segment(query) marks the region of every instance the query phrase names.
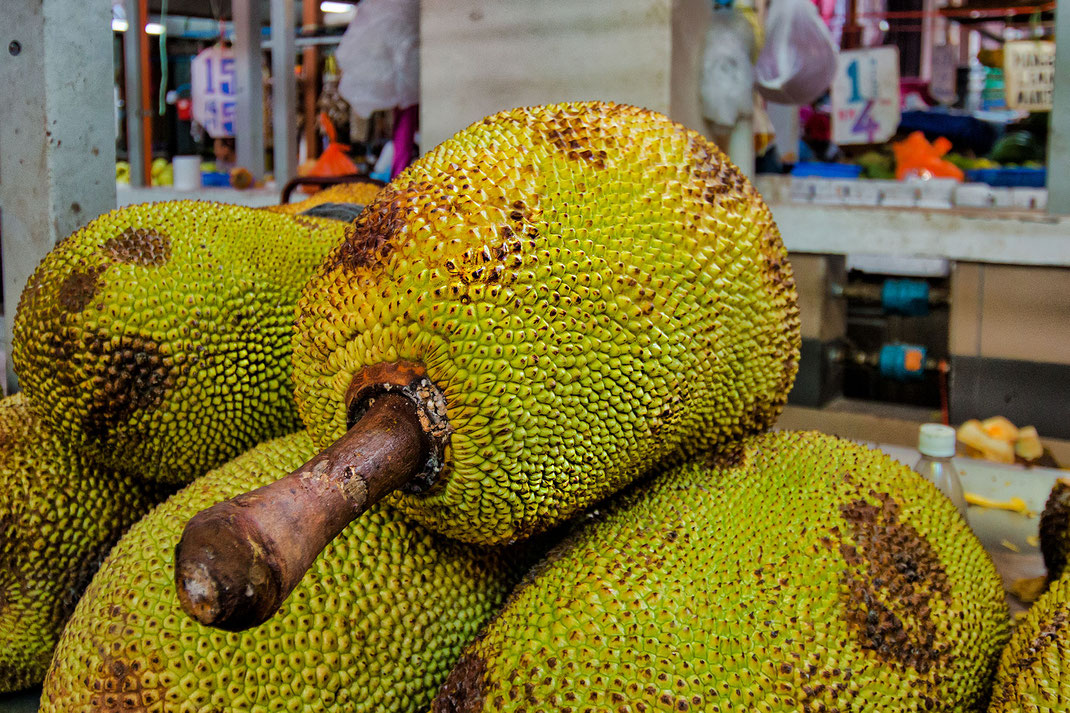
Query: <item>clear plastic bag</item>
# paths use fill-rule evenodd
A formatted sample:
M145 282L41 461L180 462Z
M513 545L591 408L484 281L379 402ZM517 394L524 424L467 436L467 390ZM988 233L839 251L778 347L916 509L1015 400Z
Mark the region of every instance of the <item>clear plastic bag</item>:
M754 33L748 21L738 11L731 9L715 10L713 20L706 34L702 65L700 92L703 116L715 125L730 127L753 113L753 93L754 71L751 59L754 45Z
M811 0L773 0L765 24L765 44L757 60L755 71L756 84L759 92L766 100L782 104L805 105L817 100L831 85L836 69L837 50L828 29L820 17Z
M341 73L338 91L359 116L367 118L373 111L408 107L419 102L419 0L363 0L343 37L335 54Z

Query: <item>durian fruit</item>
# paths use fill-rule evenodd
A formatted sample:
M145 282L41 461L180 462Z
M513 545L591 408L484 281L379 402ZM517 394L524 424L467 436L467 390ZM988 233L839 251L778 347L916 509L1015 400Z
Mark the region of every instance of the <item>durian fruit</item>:
M264 626L245 633L225 633L199 625L180 610L173 586L173 545L186 519L211 503L272 480L309 458L316 450L303 432L264 443L185 488L133 527L117 545L89 587L64 632L43 689L41 713L83 713L107 711L201 712L334 711L385 713L424 710L464 646L497 609L530 561L524 552L479 549L437 536L406 520L384 503L350 526L320 556L280 613Z
M852 711L856 713L975 710L985 696L1009 626L1001 581L990 559L952 505L932 485L880 452L822 434L777 432L756 437L704 464L696 462L677 467L621 495L553 551L516 590L503 610L463 655L431 706L434 713L493 711L584 711L591 713L630 711Z
M1070 574L1065 567L1070 546L1070 480L1060 479L1052 490L1041 517L1040 528L1040 545L1049 576L1049 588L1031 607L1024 618L1019 620L1010 642L1002 653L988 713L1063 713L1070 710Z
M341 220L349 222L355 219L367 204L371 202L382 187L381 182L370 180L337 184L320 190L308 198L301 201L266 207L265 210L282 213L304 215Z
M184 483L263 440L294 430L300 424L292 397L290 356L295 306L303 284L343 234L344 224L333 220L274 214L263 210L197 201L178 201L130 206L105 214L56 245L28 281L15 314L13 359L20 383L35 411L55 434L103 466L161 482Z
M83 590L113 544L126 528L169 494L163 487L139 483L133 478L97 469L45 432L20 393L0 400L0 693L15 691L41 683L62 629Z
M278 541L257 513L291 497L291 482L337 478L351 487L322 486L323 498L308 498L301 507L357 515L367 503L403 485L394 501L406 514L438 532L473 543L500 543L545 530L662 463L723 445L768 427L780 411L797 371L799 324L793 275L770 211L742 174L708 140L654 112L612 103L586 102L517 109L483 119L429 152L386 187L347 229L346 238L311 280L302 298L294 348L295 393L303 419L319 447L335 442L303 470L256 495L257 505L226 503L190 523L193 530L242 529L247 553L271 551L267 558L296 573L303 569L268 541ZM368 429L367 410L384 393L410 402L400 430L414 430L421 446L404 468L349 467ZM183 543L179 560L226 577L230 562L209 563ZM279 593L254 591L242 609L275 607ZM219 622L216 602L202 602L198 615ZM334 533L306 528L305 541L327 541Z

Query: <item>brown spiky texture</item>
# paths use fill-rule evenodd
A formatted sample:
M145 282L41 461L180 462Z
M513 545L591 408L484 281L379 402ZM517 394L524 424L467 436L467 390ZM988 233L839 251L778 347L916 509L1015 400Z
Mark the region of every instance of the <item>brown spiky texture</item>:
M256 209L194 201L134 205L103 215L58 244L35 271L22 295L15 318L13 359L20 383L35 411L55 434L102 465L161 482L184 483L263 440L294 430L299 423L291 392L291 340L295 306L302 287L329 249L341 240L344 224L333 220L276 214Z
M333 252L302 296L295 346L295 391L303 419L322 448L347 429L346 389L356 376L382 362L421 362L445 399L452 436L438 480L427 492L399 497L402 510L437 531L471 542L501 542L543 530L669 459L716 447L768 427L780 411L797 369L799 326L793 275L770 211L740 172L708 140L656 113L628 106L596 102L543 106L503 112L470 126L423 157L385 188L348 229L345 242Z
M999 577L991 560L950 502L931 483L879 452L822 434L777 432L749 439L734 453L724 453L711 464L687 463L627 491L556 550L521 584L499 616L464 654L433 704L434 713L473 713L477 711L583 711L589 713L652 713L656 711L715 711L899 713L910 711L971 711L983 700L1008 630L1008 614Z
M340 184L321 189L306 199L276 206L268 206L264 210L295 215L300 214L320 214L320 217L332 217L339 219L352 220L345 216L359 214L359 209L372 201L381 188L379 184L367 182L353 182ZM338 206L337 210L332 213L329 209L331 205ZM317 211L322 206L328 206Z
M1010 642L1003 651L997 672L989 713L1064 713L1070 709L1070 575L1065 574L1050 585L1049 590L1034 603L1024 618L1019 620Z
M211 504L273 481L315 454L310 438L303 432L265 443L189 485L132 528L116 546L86 592L63 635L44 686L41 713L266 713L270 711L374 713L399 713L425 709L462 649L499 607L530 561L528 550L485 550L442 538L407 520L384 503L353 523L326 548L278 613L264 625L238 634L202 626L182 612L174 588L174 547L188 518Z
M1040 547L1046 568L1049 581L1053 582L1061 578L1066 571L1067 560L1070 555L1070 478L1059 478L1053 486L1041 515L1039 525Z
M0 400L0 694L41 683L62 629L78 599L111 547L128 527L168 494L165 489L94 467L47 433L31 412L21 393Z

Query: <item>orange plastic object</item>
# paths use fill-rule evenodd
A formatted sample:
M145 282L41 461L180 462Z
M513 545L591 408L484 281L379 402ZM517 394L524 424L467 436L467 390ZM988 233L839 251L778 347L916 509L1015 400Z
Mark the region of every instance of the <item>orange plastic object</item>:
M931 144L921 131L915 131L902 141L894 143L892 148L896 159L896 179L901 180L908 178L951 178L961 181L965 178L963 171L953 164L940 158L951 149L951 142L944 137L939 137Z
M907 371L912 372L917 372L921 370L923 366L923 351L916 349L908 349L904 356L904 366Z
M357 166L346 154L348 149L337 141L337 131L325 113L320 113L319 118L322 127L328 139L328 144L323 152L306 173L299 170L299 174L324 177L351 175L358 172ZM300 191L310 194L320 190L320 186L310 185L302 185Z

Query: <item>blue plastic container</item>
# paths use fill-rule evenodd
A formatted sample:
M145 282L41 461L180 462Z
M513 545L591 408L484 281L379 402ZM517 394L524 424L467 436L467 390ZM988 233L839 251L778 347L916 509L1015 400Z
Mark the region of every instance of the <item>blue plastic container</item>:
M224 172L202 172L201 177L201 183L202 187L230 187L229 173Z
M879 370L881 375L896 381L914 381L922 379L924 375L924 367L927 351L924 346L896 343L883 345L879 354Z
M887 279L882 286L882 304L887 312L908 316L926 316L929 312L929 284L921 280L897 279Z
M966 171L966 177L968 181L985 183L993 186L1006 187L1028 187L1043 188L1046 184L1046 168L1001 168L979 169Z
M798 162L791 171L791 176L800 178L813 177L845 179L858 179L862 171L862 167L857 165L834 163L810 162Z

